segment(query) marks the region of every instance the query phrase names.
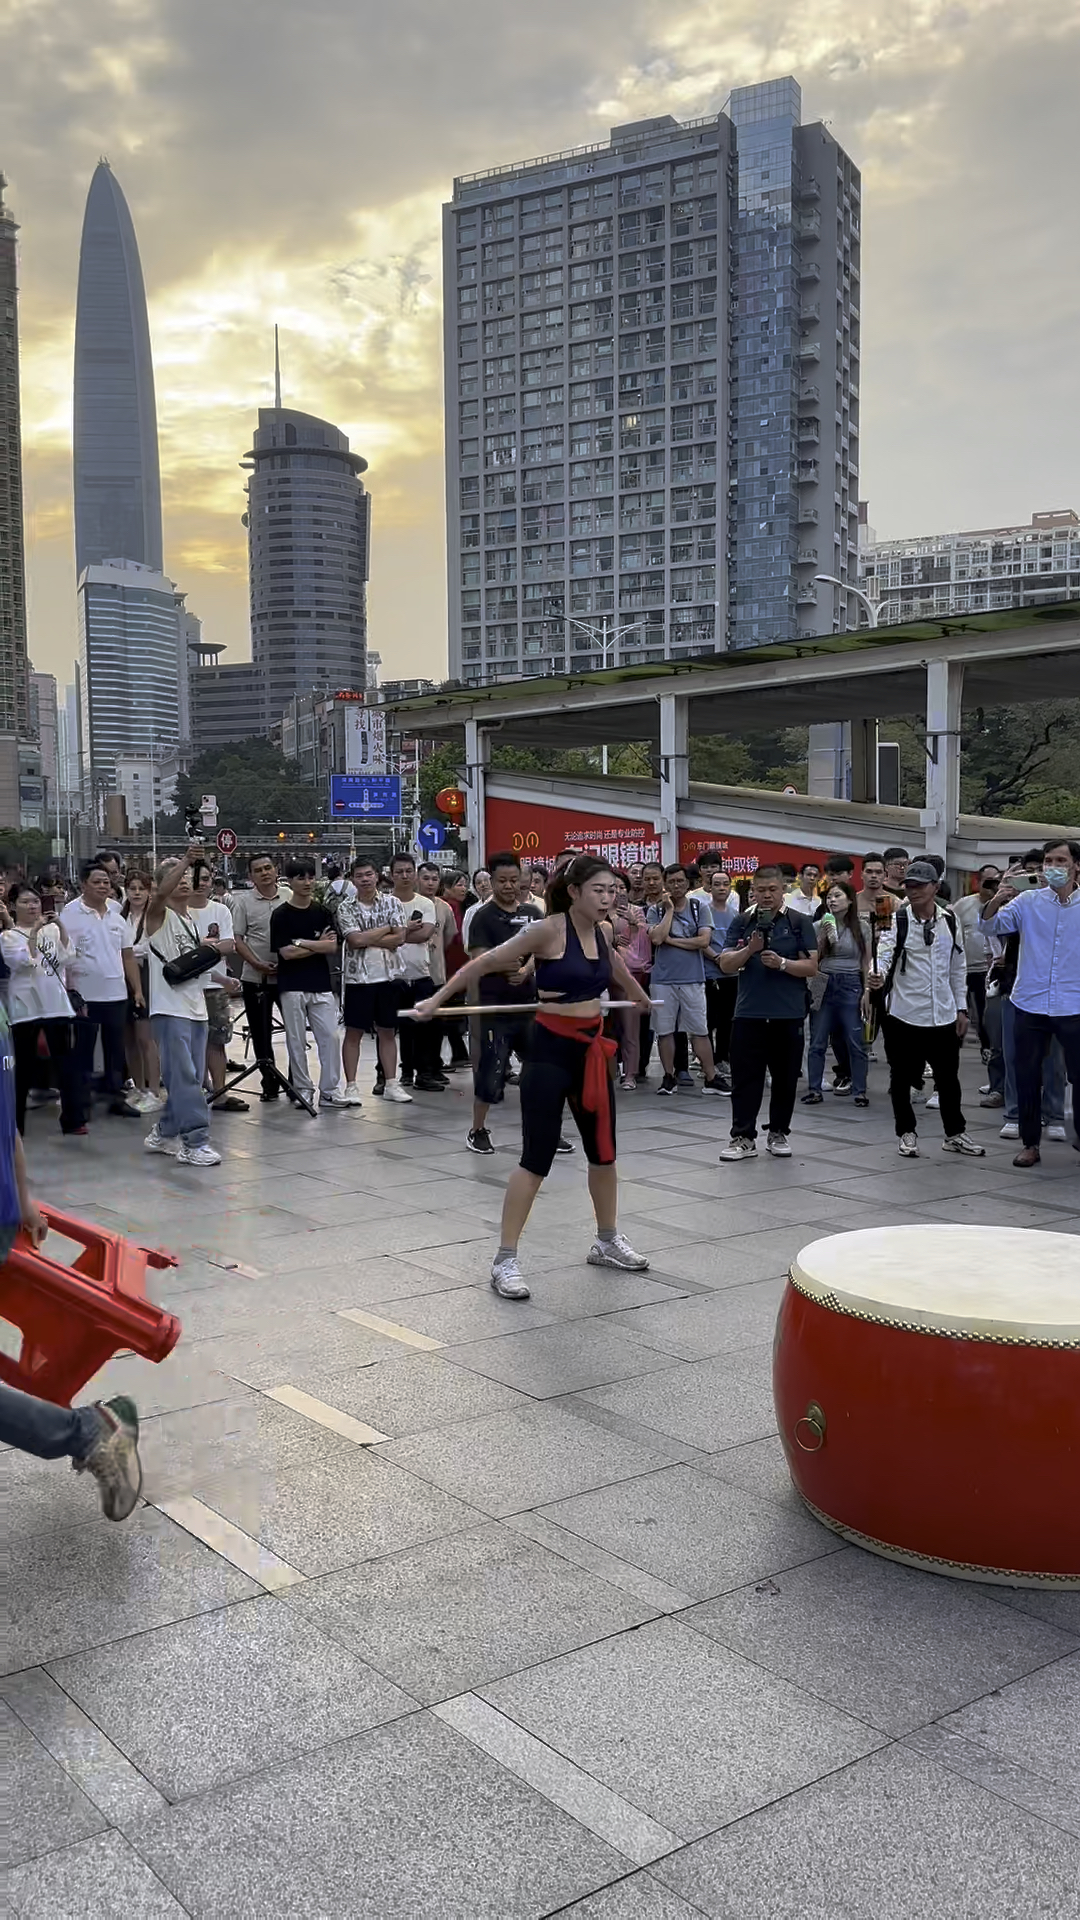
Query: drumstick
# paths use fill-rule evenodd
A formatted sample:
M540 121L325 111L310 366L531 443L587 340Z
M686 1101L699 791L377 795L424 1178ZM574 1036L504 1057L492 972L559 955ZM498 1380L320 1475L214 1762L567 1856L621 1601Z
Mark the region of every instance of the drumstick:
M538 1002L534 1001L528 1003L455 1006L444 1006L434 1010L427 1018L450 1017L462 1017L473 1015L535 1014L541 1011L547 1011L570 1017L594 1017L594 1010L586 1003ZM639 1002L605 1002L600 1009L601 1013L641 1006ZM398 1017L420 1018L416 1008L401 1008ZM662 1003L650 1001L650 1006L656 1006Z

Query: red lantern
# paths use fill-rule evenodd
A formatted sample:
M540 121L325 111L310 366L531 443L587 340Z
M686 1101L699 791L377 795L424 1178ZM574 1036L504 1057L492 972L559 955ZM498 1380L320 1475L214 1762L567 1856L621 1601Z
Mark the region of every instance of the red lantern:
M435 798L436 808L454 820L463 819L465 812L465 795L457 787L448 787L439 791Z

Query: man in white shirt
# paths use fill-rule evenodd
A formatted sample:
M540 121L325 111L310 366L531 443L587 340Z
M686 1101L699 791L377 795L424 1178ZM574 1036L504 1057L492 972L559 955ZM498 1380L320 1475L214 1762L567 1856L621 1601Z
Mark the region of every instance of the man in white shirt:
M817 889L821 876L820 864L809 860L800 867L797 887L785 897L784 906L787 910L812 918L821 904Z
M967 971L963 942L952 911L941 907L936 898L939 876L930 861L918 860L906 867L906 900L878 940L877 973L870 976L871 987L885 986L886 1050L890 1066L890 1094L900 1155L918 1158L919 1148L911 1094L927 1066L933 1075L945 1135L941 1150L980 1158L986 1151L968 1137L961 1101L959 1070L961 1042L967 1030Z
M267 853L255 853L248 860L249 889L233 895L232 910L235 950L243 962L241 977L244 1005L256 1061L273 1066L273 1015L276 993L276 972L270 942L270 919L276 907L292 900L291 890L280 882L275 863ZM272 1077L262 1074L262 1100L268 1102L278 1098L280 1090Z
M1004 935L1019 932L1020 942L1016 979L1012 989L1013 1033L1021 1147L1012 1164L1030 1168L1040 1160L1042 1082L1043 1061L1054 1037L1060 1041L1072 1090L1074 1127L1080 1136L1080 852L1079 842L1051 840L1042 847L1042 885L1020 893L1011 883L1009 873L984 908L980 923L984 934Z
M73 951L68 964L67 982L85 1001L85 1014L75 1022L76 1069L82 1080L84 1109L89 1113L96 1041L100 1030L103 1056L103 1083L110 1115L140 1118L139 1110L123 1096L126 1073L125 1034L129 990L141 1000L142 986L132 951L134 936L130 923L123 919L114 900L109 874L99 860L89 860L81 866L82 895L65 907L59 919Z

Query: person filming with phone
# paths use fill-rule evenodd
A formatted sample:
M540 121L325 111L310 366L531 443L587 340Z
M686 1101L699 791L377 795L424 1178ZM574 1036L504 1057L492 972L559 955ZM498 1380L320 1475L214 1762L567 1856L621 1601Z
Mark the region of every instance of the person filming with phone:
M752 877L752 906L732 919L718 964L723 975L738 978L738 993L731 1031L732 1126L730 1144L720 1152L720 1160L737 1161L756 1156L757 1120L763 1097L766 1071L772 1078L766 1150L775 1157L792 1157L788 1141L801 1067L807 1002L807 980L818 973L817 931L807 917L784 906L783 878L778 867L759 867Z
M1016 975L1012 989L1013 1033L1021 1147L1012 1164L1029 1169L1040 1161L1043 1062L1054 1038L1060 1041L1072 1090L1074 1130L1080 1131L1080 841L1048 840L1042 848L1042 885L1031 885L1028 873L1011 869L982 911L980 923L984 933L1002 936L1018 932L1020 939Z

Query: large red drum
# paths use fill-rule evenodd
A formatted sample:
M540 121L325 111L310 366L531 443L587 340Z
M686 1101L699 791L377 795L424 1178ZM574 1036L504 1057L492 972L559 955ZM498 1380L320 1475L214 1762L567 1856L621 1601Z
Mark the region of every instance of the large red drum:
M779 1314L774 1345L774 1395L779 1428L795 1487L816 1516L852 1542L891 1558L949 1575L1026 1586L1080 1587L1080 1237L1016 1229L938 1225L887 1227L832 1236L809 1244L793 1263Z

